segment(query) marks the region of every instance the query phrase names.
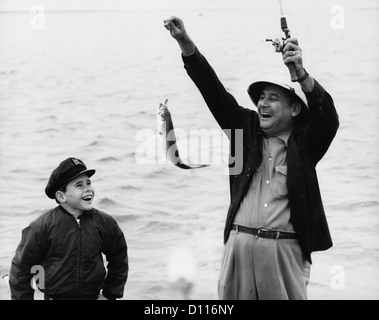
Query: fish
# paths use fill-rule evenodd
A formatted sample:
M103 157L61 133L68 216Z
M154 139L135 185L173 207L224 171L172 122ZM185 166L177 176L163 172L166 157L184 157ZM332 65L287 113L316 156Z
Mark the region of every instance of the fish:
M167 160L174 165L182 169L195 169L207 167L210 165L206 164L194 164L190 165L183 162L179 154L178 146L177 146L175 133L172 119L170 111L168 109L168 99L166 99L164 104L160 103L157 110L157 119L158 131L160 139L162 143L163 152L166 156Z

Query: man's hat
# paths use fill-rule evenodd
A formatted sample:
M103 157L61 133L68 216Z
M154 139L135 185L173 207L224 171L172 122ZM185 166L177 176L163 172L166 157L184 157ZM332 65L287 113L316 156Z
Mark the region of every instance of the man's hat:
M306 97L303 91L298 86L292 87L288 85L281 82L275 81L258 81L251 84L248 88L248 93L251 99L255 106L257 106L261 94L264 88L268 85L273 85L277 86L286 90L290 96L300 103L302 107L300 114L306 116L305 113L308 113L308 105Z
M45 189L45 192L48 197L55 200L55 194L59 189L60 187L66 183L82 174L86 173L90 177L97 171L93 169L88 169L82 161L76 158L70 157L60 163L60 164L52 173Z

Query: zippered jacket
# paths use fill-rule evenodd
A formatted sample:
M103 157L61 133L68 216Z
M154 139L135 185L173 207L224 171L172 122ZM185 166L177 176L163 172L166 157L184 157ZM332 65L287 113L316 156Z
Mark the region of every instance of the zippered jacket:
M31 285L31 281L34 271L38 289L45 293L47 297L54 299L75 299L95 297L103 290L102 294L109 299L122 298L129 268L128 264L127 245L124 235L113 217L97 209L93 209L82 214L78 223L74 216L69 213L63 207L59 206L44 214L32 222L22 232L22 239L18 246L11 265L10 277L11 299L34 299L34 290ZM102 253L107 258L107 271L105 267Z

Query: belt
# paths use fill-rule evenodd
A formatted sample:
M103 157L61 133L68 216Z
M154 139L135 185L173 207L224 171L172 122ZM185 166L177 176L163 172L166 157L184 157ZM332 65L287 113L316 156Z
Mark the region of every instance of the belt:
M249 234L257 236L262 238L275 239L295 239L297 238L295 233L279 231L272 230L260 227L261 228L252 228L234 224L231 229L237 231L235 232L240 232Z

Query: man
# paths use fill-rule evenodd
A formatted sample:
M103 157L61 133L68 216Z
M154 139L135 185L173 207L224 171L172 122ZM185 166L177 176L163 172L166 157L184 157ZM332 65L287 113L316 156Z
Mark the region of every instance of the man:
M323 207L315 168L320 159L324 156L334 137L339 125L338 117L331 97L319 83L303 69L302 52L297 39L291 38L285 41L283 51L283 59L285 66L294 68L301 90L276 82L255 82L249 86L248 92L253 102L257 107L257 112L240 107L234 97L226 91L214 71L186 32L183 21L175 16L165 20L165 26L180 46L185 69L200 91L217 122L225 132L231 132L229 137L232 151L237 151L233 133L235 129L243 129L243 149L234 157L241 157L243 161L243 169L237 174L230 174L230 190L231 200L225 224L224 237L225 244L218 287L219 297L223 299L307 299L307 286L309 279L312 252L331 248L332 242Z

